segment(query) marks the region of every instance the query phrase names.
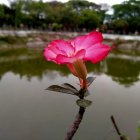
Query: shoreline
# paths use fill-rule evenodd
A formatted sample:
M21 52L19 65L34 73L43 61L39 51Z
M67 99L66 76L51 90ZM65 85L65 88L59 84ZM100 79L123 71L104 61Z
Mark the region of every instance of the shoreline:
M30 30L0 30L0 36L12 36L25 37L29 35L43 34L58 35L63 35L73 38L71 37L75 37L81 35L87 34L87 32L63 32L57 31L59 32L50 31L46 31ZM111 34L103 33L104 40L105 39L115 40L117 39L129 41L131 40L132 41L140 41L140 35L125 35Z
M34 30L28 31L18 30L12 31L14 30L7 31L9 30L0 30L0 49L7 48L26 48L33 49L37 48L42 49L50 42L53 40L58 40L60 39L69 40L78 36L86 34L87 33L69 32L59 32L41 31ZM104 34L103 35L104 41L102 42L110 46L116 46L117 49L124 52L132 52L130 51L140 52L140 36L122 35Z

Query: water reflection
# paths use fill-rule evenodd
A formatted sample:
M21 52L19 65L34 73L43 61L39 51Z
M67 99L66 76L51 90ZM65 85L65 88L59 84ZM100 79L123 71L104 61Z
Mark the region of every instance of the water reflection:
M64 94L52 94L52 91L43 90L47 87L53 84L58 84L67 83L74 84L77 89L80 87L77 84L76 78L73 77L65 67L56 65L52 63L46 63L43 58L37 56L36 58L16 59L4 61L5 60L0 61L0 68L2 79L0 82L0 130L0 139L9 139L13 140L18 139L23 140L27 139L34 140L59 140L63 139L69 129L68 129L73 123L75 115L80 113L75 103L77 98L78 97ZM92 65L89 63L87 64L89 72L92 76L96 73L101 75L98 75L94 83L90 86L89 91L91 94L86 98L93 101L94 105L90 106L90 108L87 108L83 119L79 129L74 136L73 140L91 140L91 138L97 140L104 140L107 135L106 140L118 140L116 132L110 132L110 127L112 131L112 125L109 118L112 113L116 119L121 132L125 132L134 140L137 138L136 130L140 116L139 107L139 97L140 83L135 81L135 85L128 88L118 84L118 81L112 81L113 75L109 75L108 70L111 67L112 58L118 60L118 58L114 58L110 57L105 61L97 65ZM134 61L125 59L126 61L134 63ZM132 66L134 66L138 63L138 61ZM127 85L124 82L123 85ZM108 63L109 59L111 62Z
M29 81L32 77L39 77L37 78L42 79L44 74L45 74L50 71L55 70L57 70L64 74L69 71L64 67L63 69L62 66L56 65L50 62L49 61L46 65L46 63L44 59L45 58L39 57L37 58L35 58L23 60L15 60L11 62L11 61L4 62L0 62L0 67L1 65L0 72L1 78L5 73L9 72L9 71L14 73L15 74L19 74L20 78L22 79L23 76L26 76Z
M64 66L57 65L51 62L46 62L44 59L41 55L42 52L41 51L39 56L38 53L35 58L34 54L26 53L28 52L24 51L22 52L27 54L25 58L25 54L20 54L18 50L16 53L12 55L8 53L7 54L8 55L0 56L0 79L2 79L3 75L8 72L12 72L19 75L22 80L23 75L24 76L30 81L32 77L36 77L40 80L42 80L42 79L45 74L49 73L50 77L55 77L53 71L59 71L60 74L65 76L69 74L69 70ZM140 63L139 59L126 59L127 57L123 57L122 58L120 54L118 58L117 56L119 55L111 55L114 57L109 57L105 60L107 61L102 62L99 64L94 65L90 63L87 63L88 71L89 72L93 72L97 74L105 73L107 75L111 77L113 81L115 81L121 85L130 86L132 85L139 80L140 68ZM6 53L6 52L4 53L5 55ZM18 54L16 54L17 52L18 52ZM131 58L132 57L128 57L129 58Z
M119 83L120 84L124 84L122 85L128 86L132 85L139 80L140 68L140 61L129 60L125 59L117 58L108 58L105 63L106 71L105 73L113 78L111 79L113 80Z

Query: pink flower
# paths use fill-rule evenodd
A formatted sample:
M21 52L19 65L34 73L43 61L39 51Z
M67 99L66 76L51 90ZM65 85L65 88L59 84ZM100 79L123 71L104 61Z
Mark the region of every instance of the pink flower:
M61 40L55 40L53 41L45 48L44 53L45 58L49 61L53 61L58 64L68 64L72 63L77 60L80 59L84 61L91 61L92 63L96 63L103 60L107 55L110 52L111 48L104 44L102 44L103 38L101 33L99 32L94 31L84 36L80 36L74 39L69 41Z
M111 50L112 48L102 43L103 39L102 34L99 32L94 31L90 33L89 34L77 37L74 39L69 41L61 40L55 40L53 41L45 48L44 53L46 60L56 62L54 63L61 64L67 64L68 67L75 76L79 77L80 81L80 83L84 83L83 81L81 82L81 79L85 81L87 73L85 63L83 62L90 61L93 63L97 63L103 60L108 54Z

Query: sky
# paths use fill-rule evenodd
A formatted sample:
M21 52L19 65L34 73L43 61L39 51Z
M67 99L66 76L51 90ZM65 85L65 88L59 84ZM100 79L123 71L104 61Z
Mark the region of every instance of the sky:
M98 4L102 3L106 3L110 5L119 4L125 0L105 0L107 1L101 0L89 0L87 1L93 2ZM8 5L9 5L9 2L7 2L12 0L0 0L0 4L1 3ZM62 2L66 2L69 0L57 0ZM44 2L49 1L54 1L52 0L43 0Z

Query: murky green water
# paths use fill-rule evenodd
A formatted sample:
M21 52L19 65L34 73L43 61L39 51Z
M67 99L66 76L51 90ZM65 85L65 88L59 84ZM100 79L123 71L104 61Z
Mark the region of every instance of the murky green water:
M78 82L77 78L70 74L68 69L64 66L59 66L50 62L46 62L42 56L37 51L30 50L28 51L23 49L22 51L14 50L13 52L0 50L0 139L3 140L63 140L65 137L67 132L75 119L75 117L79 110L79 107L75 104L78 97L66 94L53 92L45 90L48 86L54 84L62 85L60 84L67 82L78 88ZM115 117L118 127L122 133L130 136L132 140L138 140L140 137L138 130L140 118L140 108L139 110L140 102L140 56L117 54L118 55L111 54L105 61L97 65L94 65L90 63L87 64L89 73L87 74L90 76L96 76L96 80L94 82L89 88L90 95L85 98L92 101L92 105L86 109L83 119L78 130L73 139L74 140L118 140L119 138L114 128L110 119L111 114Z

